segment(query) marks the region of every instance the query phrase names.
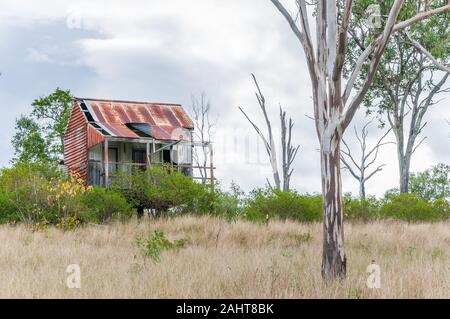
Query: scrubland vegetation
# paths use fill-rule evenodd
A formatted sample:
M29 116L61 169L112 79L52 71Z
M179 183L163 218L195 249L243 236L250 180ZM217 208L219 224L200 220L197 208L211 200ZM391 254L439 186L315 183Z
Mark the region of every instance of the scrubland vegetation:
M146 171L137 171L132 174L116 174L110 188L104 188L85 186L84 181L74 176L67 177L56 169L45 165L33 164L19 164L11 168L3 169L0 174L0 223L13 223L22 222L36 230L52 225L66 229L72 229L84 223L105 223L116 219L124 221L131 218L138 207L150 209L154 216L205 215L223 218L228 221L245 220L263 224L275 219L303 222L314 222L322 220L322 199L320 194L299 194L294 191L284 192L267 188L257 188L246 194L234 183L228 191L218 189L213 193L209 188L197 183L171 168L151 168ZM362 199L355 198L348 194L344 197L346 219L365 222L383 219L392 219L410 222L430 222L445 221L450 217L449 202L446 198L427 199L415 194L390 192L380 199L373 197Z

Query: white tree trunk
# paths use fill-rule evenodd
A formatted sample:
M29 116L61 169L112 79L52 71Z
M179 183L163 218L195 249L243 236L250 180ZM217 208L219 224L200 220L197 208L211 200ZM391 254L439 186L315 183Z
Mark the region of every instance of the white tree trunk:
M338 24L338 8L339 2L335 0L319 0L315 3L316 35L317 45L314 49L308 21L308 14L305 0L297 0L298 10L298 15L294 18L279 0L270 0L287 21L291 29L303 47L307 63L312 85L316 128L320 142L321 154L321 167L324 219L324 234L322 272L325 281L345 276L346 270L346 260L344 248L343 211L340 166L340 144L343 133L353 119L356 111L362 102L374 78L378 66L387 44L393 32L396 32L436 14L450 11L450 0L449 4L440 8L421 13L412 18L395 24L404 0L395 0L392 6L384 28L377 39L372 42L358 60L357 65L345 87L344 94L341 95L342 70L346 54L347 36L353 0L345 0L343 11ZM347 103L356 80L365 62L367 62L368 72L361 87L349 103Z

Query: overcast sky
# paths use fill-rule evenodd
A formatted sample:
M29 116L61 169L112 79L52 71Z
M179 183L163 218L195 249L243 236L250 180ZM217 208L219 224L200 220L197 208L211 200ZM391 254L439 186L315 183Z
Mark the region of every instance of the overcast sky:
M0 166L7 166L13 154L10 141L14 131L14 120L21 115L29 113L33 99L52 92L58 87L70 89L75 96L98 98L180 103L188 110L192 95L205 91L210 98L213 110L212 117L217 119L215 143L215 163L219 180L227 187L233 179L246 190L264 184L271 172L262 144L237 108L241 105L262 128L264 123L255 96L250 74L255 72L267 100L267 105L274 126L278 127L278 104L282 104L295 123L294 137L301 147L294 165L295 169L291 185L300 192L320 192L320 168L317 139L313 123L306 115L312 115L311 87L302 50L283 19L268 0L200 0L94 1L80 1L42 0L38 1L0 0L0 72L0 107L2 118L0 129ZM423 170L438 162L450 163L450 128L445 121L450 118L450 95L444 96L442 101L431 109L425 119L430 123L423 132L428 138L413 156L412 171ZM395 146L389 145L381 150L377 165L387 164L383 172L375 176L367 185L367 193L381 195L386 189L397 187L398 173ZM344 191L358 193L357 181L344 171L343 182ZM368 144L375 142L383 133L373 123ZM364 110L360 110L353 123L360 126L366 121ZM357 145L349 129L346 137L352 147Z

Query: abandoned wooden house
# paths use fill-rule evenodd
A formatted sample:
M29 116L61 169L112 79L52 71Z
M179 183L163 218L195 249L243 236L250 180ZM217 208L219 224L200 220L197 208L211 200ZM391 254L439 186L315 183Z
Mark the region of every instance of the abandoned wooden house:
M164 163L173 166L186 175L193 177L193 169L200 167L193 165L193 148L199 144L193 141L193 123L181 105L173 104L138 102L76 98L71 113L64 137L64 164L69 172L75 173L85 180L89 185L102 186L109 186L112 178L118 172L131 172L136 168L145 168L152 165L160 165ZM209 143L210 155L209 180L214 184L211 146Z

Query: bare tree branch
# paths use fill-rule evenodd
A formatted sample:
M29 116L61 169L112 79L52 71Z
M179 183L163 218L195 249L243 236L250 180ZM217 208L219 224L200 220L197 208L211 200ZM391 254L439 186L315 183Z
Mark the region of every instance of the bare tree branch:
M291 118L287 119L286 113L279 105L279 113L281 125L281 140L282 162L282 169L283 183L282 187L283 191L289 191L290 187L290 179L293 171L292 164L297 154L300 145L294 146L292 144L292 137L293 121ZM259 128L242 109L240 106L239 109L254 128L263 141L271 164L274 178L275 186L277 189L281 189L281 180L279 174L275 148L276 148L272 131L272 127L267 112L265 103L266 101L254 74L252 74L253 81L257 89L256 96L265 119L268 132L268 136L266 137Z
M210 117L211 105L205 92L202 92L199 97L192 95L191 98L191 116L194 123L195 130L194 130L193 134L196 140L198 140L201 144L200 150L194 146L193 151L193 158L199 172L201 180L204 185L208 182L207 171L207 164L210 152L208 144L212 141L214 133L215 122L212 121Z
M348 151L345 151L341 150L341 153L345 154L352 162L355 167L360 171L361 171L361 169L360 164L358 164L351 153L350 149L348 145L344 139L342 141L345 146L347 150Z
M278 0L270 0L286 20L288 23L291 29L299 41L305 53L309 74L312 82L314 105L314 110L317 134L320 135L320 132L318 128L320 124L319 120L320 116L317 99L319 94L318 93L319 82L318 75L318 65L315 58L308 18L305 0L296 0L299 10L300 22L303 32L298 27L290 14Z
M239 109L244 115L247 119L264 142L264 145L269 156L270 156L271 148L269 143L268 143L266 138L257 125L253 122L251 120L241 107L238 107Z
M315 76L315 62L313 52L313 48L311 39L310 35L309 26L306 9L306 5L304 0L297 0L300 16L301 23L303 30L303 32L299 29L297 25L291 15L278 0L270 0L283 16L286 20L291 28L291 29L299 41L304 49L305 53L308 63L311 74Z
M353 4L353 0L345 0L345 6L341 25L339 29L338 41L338 45L336 59L335 67L333 73L333 81L337 81L341 74L344 65L346 49L347 45L347 38L349 23L351 15L351 12Z
M416 153L415 152L420 145L425 141L427 137L426 136L422 138L417 144L414 148L412 152L412 153Z
M341 149L341 160L344 166L359 183L360 195L361 198L365 198L365 182L379 171L381 171L385 164L381 165L371 173L367 175L367 169L377 160L379 148L384 145L392 143L392 142L381 143L390 132L390 128L366 154L366 141L369 133L368 126L374 121L372 119L366 123L361 130L361 135L360 137L355 126L355 135L359 142L360 150L361 154L359 163L352 154L348 145L344 139L342 141L347 151ZM372 155L374 155L372 159L370 159ZM351 163L347 160L350 159Z
M293 122L291 118L289 118L289 123L286 118L286 113L280 105L281 136L282 156L283 187L283 191L290 191L290 178L292 174L293 170L291 167L300 146L292 146L292 134Z
M371 173L367 175L369 176L365 177L364 182L365 182L375 175L378 172L382 171L382 168L386 166L386 164L383 164L379 166Z
M353 176L353 177L359 181L360 180L360 176L353 170L351 165L346 161L345 156L344 158L341 154L341 160L343 163L345 167Z
M372 150L368 152L369 153L365 156L365 160L367 160L371 155L374 151L378 151L379 148L384 145L391 144L394 142L390 142L382 143L382 142L385 138L392 130L392 128L389 128L385 134L380 138L376 144L372 149ZM376 155L375 158L376 160Z
M438 62L436 58L433 57L431 53L427 50L417 41L413 39L410 33L406 30L404 32L407 36L415 48L418 50L430 59L437 68L438 69L444 72L450 73L450 68Z
M435 15L449 11L450 11L450 3L446 5L432 10L431 10L419 13L415 16L411 18L396 24L393 29L393 33L398 31L406 28L421 21L429 18Z
M280 176L278 171L278 167L276 153L276 149L272 131L272 127L266 110L265 102L265 98L261 91L260 87L258 83L254 74L252 74L253 80L258 92L255 92L258 102L263 113L265 119L268 132L268 137L266 138L259 128L249 117L243 110L240 106L239 108L240 110L251 124L254 128L263 141L269 158L272 169L274 179L275 187L280 190L281 185Z

